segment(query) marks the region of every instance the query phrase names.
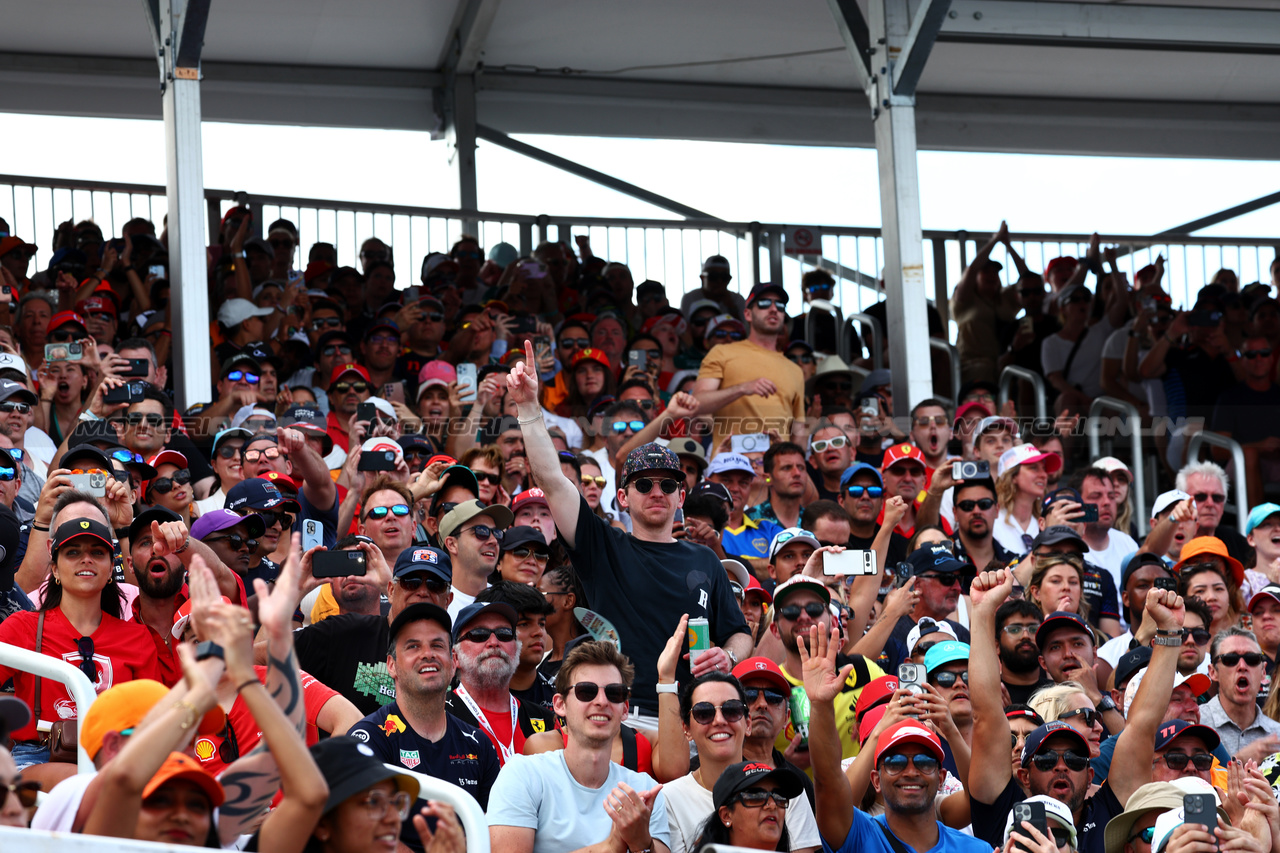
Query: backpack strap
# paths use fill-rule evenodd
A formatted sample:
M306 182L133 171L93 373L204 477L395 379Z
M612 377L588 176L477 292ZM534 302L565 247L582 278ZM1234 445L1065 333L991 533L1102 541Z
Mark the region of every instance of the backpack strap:
M638 751L636 730L624 723L620 730L623 753L622 765L630 770L638 771Z

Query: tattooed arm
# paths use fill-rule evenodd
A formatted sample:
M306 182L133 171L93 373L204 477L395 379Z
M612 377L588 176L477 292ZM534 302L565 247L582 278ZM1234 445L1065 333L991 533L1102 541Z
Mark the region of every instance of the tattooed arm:
M259 849L290 853L301 853L324 807L329 789L308 751L300 726L303 704L300 680L290 641L290 630L283 631L285 648L271 648L267 683L278 682L278 690L260 683L253 665L252 637L246 634L235 648L225 648L228 674L262 732L262 743L242 762L238 760L219 777L228 797L221 810L219 833L224 845L253 825L270 803L278 786L284 792L280 803L260 825ZM272 599L289 597L288 592L271 593L262 581L255 582L261 623L277 629L282 602ZM295 537L284 575L299 572L299 539ZM277 590L296 584L295 578L282 578ZM270 752L270 762L263 762L263 744Z

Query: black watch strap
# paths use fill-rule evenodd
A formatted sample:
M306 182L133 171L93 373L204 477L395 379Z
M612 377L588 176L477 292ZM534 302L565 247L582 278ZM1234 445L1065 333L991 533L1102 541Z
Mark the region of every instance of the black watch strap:
M211 641L205 641L198 644L196 648L196 658L198 662L207 658L214 657L225 660L224 651L221 646Z

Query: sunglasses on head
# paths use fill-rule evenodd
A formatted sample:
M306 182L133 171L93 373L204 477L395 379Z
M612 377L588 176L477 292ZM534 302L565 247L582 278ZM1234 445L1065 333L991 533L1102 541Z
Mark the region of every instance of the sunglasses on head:
M211 537L207 537L203 542L208 543L223 541L227 541L232 549L237 550L245 549L251 552L256 550L258 545L258 540L244 537L238 534L228 534L223 536Z
M234 370L228 373L226 377L227 381L235 382L244 381L251 385L259 384L261 378L257 375L246 371Z
M942 671L934 673L931 677L932 681L942 688L952 688L958 679L963 681L966 686L969 682L967 670L962 672Z
M607 701L613 704L624 704L628 702L630 695L630 688L622 683L610 683L603 686L604 696ZM581 702L590 702L595 699L601 690L602 686L591 682L579 682L569 688L573 693L576 699Z
M779 707L786 701L787 697L782 693L772 689L756 687L744 687L744 692L748 706L755 704L762 695L767 704L775 707Z
M767 790L759 788L749 788L739 793L732 799L747 808L755 809L764 807L771 800L778 809L785 809L788 805L788 800L784 795L775 790Z
M414 592L425 585L428 592L434 595L442 595L450 589L450 584L436 577L422 573L417 573L411 575L395 578L395 582L406 592Z
M1226 497L1224 493L1212 493L1214 494L1200 492L1196 493L1192 496L1197 503L1203 503L1207 501L1211 501L1218 504L1225 504Z
M747 705L739 699L729 700L718 706L708 702L700 702L693 705L691 709L691 718L696 722L702 725L708 725L713 722L718 710L727 724L741 721L747 712Z
M331 390L336 394L344 394L353 391L358 394L363 393L369 390L370 385L362 379L355 381L342 381L335 384Z
M385 506L371 508L365 516L366 520L371 518L377 520L385 519L389 513L399 517L404 517L409 515L409 507L405 504L397 504L389 507Z
M1207 752L1198 752L1190 755L1174 752L1159 756L1154 760L1158 761L1162 759L1168 768L1176 772L1183 771L1190 762L1196 771L1203 772L1210 770L1213 766L1214 756Z
M780 617L789 621L793 621L798 620L802 612L806 614L812 619L817 619L823 615L827 610L826 606L820 602L815 602L811 601L802 606L797 604L788 605L778 608L777 612Z
M0 403L0 412L7 413L11 413L16 412L22 414L28 414L32 411L32 407L29 403L17 401L5 401Z
M846 436L836 436L829 439L815 441L811 442L811 449L816 453L823 453L827 448L839 449L844 447L848 444L848 440Z
M895 753L883 758L882 763L885 771L893 775L901 774L906 770L909 763L913 764L917 772L923 775L935 775L942 764L934 755L918 754L910 756L899 753Z
M7 451L10 456L16 461L21 462L24 458L24 450L19 448L8 448ZM0 404L0 410L2 410L2 404ZM140 456L138 460L142 460Z
M848 486L847 491L848 495L853 498L861 498L864 494L872 498L877 498L882 497L884 492L883 487L879 486Z
M997 502L991 498L983 498L975 500L963 500L955 503L955 507L965 512L971 512L977 509L983 511L987 511L994 507Z
M282 457L282 451L277 447L272 446L261 450L254 450L242 451L243 461L250 462L257 462L262 459L273 460Z
M496 636L499 641L504 643L514 641L516 637L516 631L509 627L501 627L493 628L482 627L472 629L461 635L460 639L466 641L477 643L486 643L491 636Z
M162 415L154 413L128 413L126 416L126 421L129 426L134 427L140 426L144 423L148 426L154 428L158 428L164 423L164 419Z
M188 485L191 481L191 473L189 469L180 469L173 474L172 477L164 477L154 479L151 484L151 490L161 494L166 494L173 490L175 485L183 486Z
M1264 655L1260 653L1236 653L1232 652L1219 655L1213 659L1214 664L1221 663L1228 667L1234 667L1243 659L1247 666L1253 667L1262 665L1266 659Z
M106 455L111 459L125 463L144 463L145 459L140 455L124 449L112 451Z
M1045 772L1053 770L1061 758L1068 770L1075 772L1083 771L1088 767L1089 759L1087 755L1083 756L1070 749L1061 751L1049 750L1040 752L1032 756L1031 763L1038 771Z
M639 432L645 428L645 422L641 420L633 420L629 421L616 421L611 424L612 431L616 434L623 434L629 429L634 432Z
M651 491L655 484L658 485L662 492L667 495L673 494L680 486L680 482L674 479L666 478L659 480L644 477L633 480L631 484L639 494L647 494Z

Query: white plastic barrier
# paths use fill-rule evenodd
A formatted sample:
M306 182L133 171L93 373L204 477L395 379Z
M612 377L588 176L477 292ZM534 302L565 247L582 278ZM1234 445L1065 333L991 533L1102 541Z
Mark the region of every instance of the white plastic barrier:
M97 697L93 684L78 668L64 661L41 653L0 642L0 664L63 683L76 704L78 733L85 714ZM93 763L81 744L78 750L78 773L94 771ZM4 846L0 844L0 850L6 850ZM77 738L78 744L83 742Z
M460 787L439 779L409 770L399 765L386 764L387 767L399 773L408 773L417 778L420 784L419 798L427 800L437 800L452 805L466 833L468 853L490 853L489 836L486 817L479 804L472 795Z
M1150 513L1145 498L1145 468L1142 443L1142 418L1137 408L1126 401L1104 395L1094 399L1090 407L1085 425L1085 429L1089 447L1090 459L1096 460L1102 455L1098 430L1100 415L1106 411L1113 411L1125 415L1130 434L1131 446L1131 479L1130 489L1135 511L1134 521L1140 534L1144 536L1148 532Z
M0 826L0 851L16 853L189 853L193 848L188 846L156 843L42 830L11 828Z

